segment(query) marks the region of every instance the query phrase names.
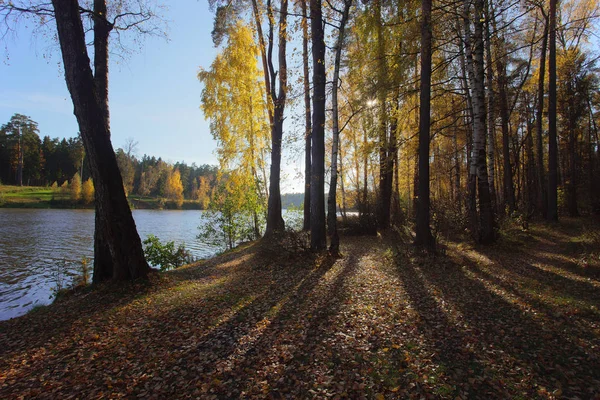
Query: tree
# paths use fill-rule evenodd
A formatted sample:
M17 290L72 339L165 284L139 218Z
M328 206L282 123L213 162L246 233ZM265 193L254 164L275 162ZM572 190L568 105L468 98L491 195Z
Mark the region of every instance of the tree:
M548 196L547 219L550 221L558 221L558 155L557 132L557 91L556 84L557 80L556 63L556 14L557 0L550 0L549 19L549 87L548 110L549 130L548 173Z
M311 122L311 105L310 86L309 63L309 52L308 45L309 39L307 9L307 0L299 0L302 16L302 49L303 71L303 85L304 95L305 117L305 151L304 194L303 217L303 231L310 231L311 190L310 188L311 180L311 133L312 129Z
M5 182L9 183L13 183L21 186L41 183L43 160L41 149L42 144L39 135L38 123L34 121L29 117L18 113L12 116L9 122L3 125L0 129L0 179Z
M321 0L310 0L311 32L313 68L313 110L311 138L312 142L311 171L311 249L315 251L325 250L327 244L326 238L324 184L325 176L325 140L324 136L325 116L326 90L325 49L322 10Z
M281 171L281 158L284 114L287 95L287 67L286 52L288 39L287 34L288 0L280 0L278 35L278 58L279 68L275 73L271 59L273 44L273 22L274 18L271 0L267 0L267 18L269 22L269 38L268 61L271 86L267 93L270 95L273 108L273 116L271 120L271 161L269 181L269 192L267 214L267 223L265 235L270 235L285 229L285 225L282 215L280 183ZM278 76L279 89L276 94L275 80Z
M267 197L264 175L265 163L262 150L268 146L269 122L267 118L267 104L261 92L261 75L257 64L258 48L254 42L251 29L240 20L226 31L227 43L223 50L216 58L208 71L201 70L198 76L204 86L202 93L202 108L210 123L211 132L218 145L218 156L221 169L225 171L233 171L246 176L255 183L250 188L260 202ZM259 208L256 208L254 217L256 237L260 235L261 227L259 223Z
M183 204L183 186L181 180L181 176L179 170L176 170L170 173L167 179L166 184L165 197L170 200L175 202L177 208L181 208Z
M434 245L433 237L430 230L430 193L429 158L430 136L431 78L432 46L432 31L431 22L432 0L422 0L421 29L421 66L420 99L419 138L419 188L417 204L416 225L416 233L415 244L430 248Z
M463 17L465 46L470 88L472 92L471 98L473 121L473 138L471 164L469 174L469 189L472 231L477 241L483 243L490 243L496 240L494 213L492 208L487 169L486 150L485 146L486 128L485 94L484 81L484 57L483 24L485 20L483 15L484 1L478 0L474 2L474 14L473 18L474 24L473 47L471 49L470 10L470 2L466 0L464 4L464 13ZM477 213L476 197L479 204L479 212Z
M82 191L81 194L84 204L91 204L94 200L94 187L93 182L91 178L89 178L83 183L82 187Z
M347 22L349 18L349 14L352 4L352 0L345 0L343 10L337 10L341 15L338 28L338 35L335 46L335 55L332 92L331 96L332 106L332 145L330 182L328 198L327 223L327 228L330 240L330 252L334 255L339 255L339 237L337 227L337 189L339 149L340 132L339 119L338 92L340 78L341 58L345 37L345 31Z
M114 151L110 139L110 132L105 104L100 101L102 91L95 82L86 48L85 35L77 0L52 0L68 91L70 92L83 141L89 160L96 191L96 212L98 216L96 222L100 219L104 221L100 228L102 237L110 255L110 260L102 259L109 264L94 269L94 282L109 279L132 279L146 276L150 268L145 260L141 243L125 194Z
M71 200L74 202L79 202L81 198L82 194L82 185L81 178L79 174L80 173L75 173L69 185L70 195Z

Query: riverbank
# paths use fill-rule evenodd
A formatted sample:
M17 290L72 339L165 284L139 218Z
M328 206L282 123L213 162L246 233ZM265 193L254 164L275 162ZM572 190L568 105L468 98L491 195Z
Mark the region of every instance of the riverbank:
M68 193L64 193L59 189L53 189L49 187L37 187L0 185L0 208L27 208L50 209L93 209L94 205L71 200ZM182 206L178 208L175 202L156 197L133 196L129 196L128 199L132 208L137 209L156 209L154 210L168 209L203 210L199 202L191 200L185 200Z
M424 257L399 238L369 236L341 237L343 258L318 257L289 247L251 243L216 258L169 273L153 275L148 282L113 284L81 292L15 320L0 322L0 398L130 397L259 398L534 398L595 398L600 396L600 267L598 230L585 227L582 220L564 220L558 225L532 224L528 231L511 228L497 245L486 247L450 242L443 245L444 256Z

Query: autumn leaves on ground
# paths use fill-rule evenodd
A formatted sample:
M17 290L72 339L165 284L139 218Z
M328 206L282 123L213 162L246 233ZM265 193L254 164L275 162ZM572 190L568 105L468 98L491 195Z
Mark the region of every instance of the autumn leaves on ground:
M566 220L556 226L533 225L528 232L512 227L498 244L486 248L448 242L436 257L422 255L396 237L343 237L342 258L334 259L262 244L247 244L232 252L199 265L152 277L149 283L113 285L77 294L23 317L0 323L0 398L67 398L72 395L81 398L153 397L158 398L501 398L598 398L600 394L600 274L598 230L582 227L582 220Z

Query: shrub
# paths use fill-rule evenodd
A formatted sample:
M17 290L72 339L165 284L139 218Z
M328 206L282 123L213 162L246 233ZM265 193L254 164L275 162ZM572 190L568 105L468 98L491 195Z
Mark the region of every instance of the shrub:
M165 244L161 243L159 238L153 235L149 235L147 239L143 241L144 247L144 251L147 261L154 266L159 266L162 271L174 269L192 261L191 254L185 248L183 244L176 249L173 241L168 242Z

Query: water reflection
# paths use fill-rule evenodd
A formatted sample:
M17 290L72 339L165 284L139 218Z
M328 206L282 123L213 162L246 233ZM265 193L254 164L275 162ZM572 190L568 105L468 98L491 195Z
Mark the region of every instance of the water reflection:
M93 234L94 214L93 210L47 210L25 209L0 209L0 321L23 314L34 305L49 303L56 280L57 269L66 264L72 267L66 273L73 276L76 272L74 268L85 256L92 261L93 253ZM174 241L176 245L183 243L195 258L205 258L214 255L217 250L200 242L196 238L198 225L202 223L202 211L178 211L134 210L133 215L142 240L150 234L157 236L163 241Z

